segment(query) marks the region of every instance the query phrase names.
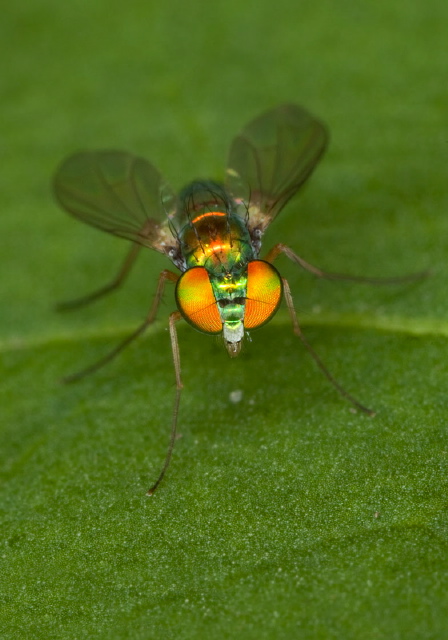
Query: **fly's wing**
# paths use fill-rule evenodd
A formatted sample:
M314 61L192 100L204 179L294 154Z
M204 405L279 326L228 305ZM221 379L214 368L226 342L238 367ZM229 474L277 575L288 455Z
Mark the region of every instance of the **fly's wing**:
M328 135L326 127L304 109L294 104L286 104L266 112L249 123L233 141L229 153L226 186L236 201L240 214L248 213L248 225L250 233L257 229L262 233L270 223L311 174L321 157L327 145Z
M173 257L178 250L178 240L172 232L169 218L174 215L175 197L158 172L148 161L125 152L107 150L76 153L62 162L55 175L53 185L56 198L63 208L77 218L100 229L146 246Z

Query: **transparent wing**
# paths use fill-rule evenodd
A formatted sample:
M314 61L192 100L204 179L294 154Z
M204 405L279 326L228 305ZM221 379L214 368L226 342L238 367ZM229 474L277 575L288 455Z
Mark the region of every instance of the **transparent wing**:
M174 215L175 197L158 172L148 161L125 152L107 150L103 151L81 152L68 157L57 170L53 182L55 196L64 209L80 220L110 233L130 240L167 254L172 249L177 250L178 240L172 233L169 218Z
M312 173L327 146L328 134L325 125L316 119L304 109L296 105L286 104L266 112L249 123L233 141L229 153L226 185L240 207L241 212L248 211L249 215L248 225L250 232L256 228L263 231Z

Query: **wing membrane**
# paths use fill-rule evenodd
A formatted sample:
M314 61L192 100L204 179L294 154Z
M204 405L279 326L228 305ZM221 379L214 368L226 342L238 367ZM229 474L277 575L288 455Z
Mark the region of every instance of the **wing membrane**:
M61 164L55 175L53 184L55 196L64 209L80 220L110 233L130 240L164 253L177 248L178 242L170 229L169 218L175 208L175 197L157 170L148 161L125 152L105 151L80 152L69 157Z
M327 127L298 105L286 104L264 113L249 123L233 141L229 153L226 185L238 204L249 212L249 231L257 228L263 231L312 173L326 148L328 140Z

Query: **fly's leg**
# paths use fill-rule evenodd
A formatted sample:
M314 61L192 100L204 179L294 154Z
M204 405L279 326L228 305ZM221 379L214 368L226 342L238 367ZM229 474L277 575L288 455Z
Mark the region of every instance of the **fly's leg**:
M146 496L152 496L155 492L161 482L170 463L176 438L178 417L180 403L181 393L183 386L181 378L180 355L177 333L175 323L182 318L181 314L177 311L170 314L169 321L169 327L174 364L176 381L176 394L174 404L172 422L169 445L163 466L156 481L147 492Z
M67 311L84 306L117 289L122 285L129 273L143 245L133 243L122 265L114 279L104 286L82 297L72 300L59 303L55 306L57 311Z
M299 325L297 315L294 306L291 292L288 281L284 278L282 278L283 288L288 309L293 325L294 332L300 339L322 372L341 395L348 399L354 406L370 416L374 416L375 412L366 407L357 400L338 383L323 363L320 358L308 342L302 332Z
M80 371L63 378L63 382L68 383L74 382L96 371L109 362L136 338L145 331L148 326L154 322L157 312L164 290L166 281L176 282L180 276L168 270L164 270L160 274L155 296L149 312L143 323L130 335L126 338L111 351L99 360L88 367Z
M265 258L266 261L272 263L282 252L291 260L307 271L320 278L332 280L343 280L356 282L360 283L386 285L402 284L422 279L428 277L430 273L429 270L403 276L381 278L357 276L326 272L312 265L296 254L291 248L284 244L278 243L270 250Z

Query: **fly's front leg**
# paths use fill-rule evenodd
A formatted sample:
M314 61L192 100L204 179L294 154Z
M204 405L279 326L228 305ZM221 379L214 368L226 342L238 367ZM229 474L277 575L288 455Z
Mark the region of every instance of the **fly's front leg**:
M88 304L117 289L122 285L129 273L143 245L133 243L122 265L114 279L104 286L82 297L72 300L59 303L55 306L57 311L66 311L81 307Z
M402 284L429 277L427 276L431 273L427 270L403 276L382 278L370 277L356 276L344 274L326 272L312 265L299 256L289 247L282 243L278 243L269 251L265 258L266 261L271 263L282 253L286 255L289 259L297 264L307 271L320 278L332 280L341 280L357 282L358 283L387 285Z
M292 321L294 332L300 339L322 372L341 395L348 399L355 407L367 414L373 416L375 412L364 406L340 385L332 375L323 363L320 358L308 342L302 332L300 328L291 293L288 281L284 278L282 278L284 293L289 313Z
M176 328L174 324L182 318L180 312L174 312L170 314L169 323L169 327L176 380L176 394L174 404L172 422L169 445L163 466L156 481L147 492L146 495L151 496L154 494L162 480L170 463L176 438L178 418L181 394L183 386L181 378L180 353Z
M116 356L135 339L146 330L147 327L154 322L163 294L165 286L167 280L172 282L176 282L180 276L168 270L165 270L160 273L157 286L156 293L149 312L143 323L131 334L120 343L111 351L99 360L88 367L80 371L63 378L63 382L69 383L74 382L96 371L112 360Z

